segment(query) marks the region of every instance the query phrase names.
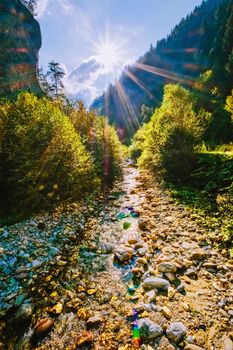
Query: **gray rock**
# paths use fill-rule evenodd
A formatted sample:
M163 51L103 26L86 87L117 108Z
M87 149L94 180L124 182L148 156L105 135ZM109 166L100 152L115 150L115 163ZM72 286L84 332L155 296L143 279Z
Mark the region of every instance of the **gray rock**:
M31 318L33 311L33 305L31 304L22 304L17 311L15 318L17 322L20 322L29 320Z
M156 294L154 290L152 290L148 292L144 295L144 302L147 303L145 304L150 303L156 300Z
M50 247L50 253L55 256L56 255L62 254L61 253L61 252L58 248L51 246Z
M161 326L155 323L148 318L142 318L144 319L139 319L138 324L140 331L140 332L142 339L149 340L154 339L163 335L163 330Z
M185 273L185 275L191 278L196 279L197 277L197 273L195 269L189 268L191 269L188 269Z
M177 268L176 267L173 263L169 262L163 262L159 264L158 269L160 272L165 273L172 273L176 272Z
M223 341L223 344L221 349L224 350L233 350L233 343L230 338L226 337L225 338Z
M149 277L145 279L143 283L143 287L148 290L157 289L163 290L167 290L170 286L170 282L162 278L158 277Z
M114 251L114 254L120 262L125 262L133 258L134 254L134 250L131 248L118 248L118 249Z
M187 329L185 325L181 322L174 322L167 328L166 333L169 340L176 344L179 343L186 334L187 333Z

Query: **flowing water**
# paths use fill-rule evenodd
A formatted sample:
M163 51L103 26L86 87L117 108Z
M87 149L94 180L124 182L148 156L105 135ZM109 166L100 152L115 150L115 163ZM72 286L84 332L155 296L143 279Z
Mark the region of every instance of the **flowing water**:
M49 271L38 279L38 288L32 296L35 307L35 311L28 328L22 335L19 330L15 333L11 323L9 323L7 344L5 348L18 350L25 349L77 349L77 338L87 330L86 322L88 318L96 315L101 319L89 331L94 336L94 349L117 349L121 345L131 341L131 322L130 315L132 314L133 306L128 290L128 284L132 283L132 269L136 259L131 259L130 263L122 264L114 257L113 250L126 245L128 240L133 238L140 239L137 232L138 224L137 212L144 200L143 193L138 193L135 189L139 183L139 173L137 169L129 164L125 169L124 179L105 200L103 209L96 218L89 218L85 231L85 238L81 245L73 247L63 260L68 263L56 273ZM31 341L34 327L39 320L51 316L55 321L54 327L45 339L38 339L34 342ZM62 305L62 312L56 311L57 305ZM86 348L93 347L87 344Z

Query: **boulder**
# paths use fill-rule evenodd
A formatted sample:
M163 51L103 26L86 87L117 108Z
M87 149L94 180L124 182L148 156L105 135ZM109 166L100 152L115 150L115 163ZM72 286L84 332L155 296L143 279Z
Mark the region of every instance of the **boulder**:
M143 287L148 290L156 289L161 290L168 290L168 289L170 286L170 282L162 278L158 277L149 277L145 279L143 283Z
M127 261L133 258L134 254L134 250L131 248L119 248L116 250L114 250L114 254L117 259L122 263Z
M141 338L145 340L149 340L154 339L163 335L163 330L161 326L155 323L148 318L141 318L143 319L139 319L138 324L140 331Z
M187 333L187 329L185 325L181 322L174 322L167 328L166 332L167 338L171 341L176 344L178 344L186 334Z

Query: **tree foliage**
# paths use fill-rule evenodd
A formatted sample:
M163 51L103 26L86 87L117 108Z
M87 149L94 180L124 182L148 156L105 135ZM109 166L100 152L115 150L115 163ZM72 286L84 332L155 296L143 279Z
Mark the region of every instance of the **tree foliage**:
M48 65L48 70L46 75L45 78L47 78L49 94L54 97L57 98L63 94L64 90L64 85L62 80L65 75L65 73L59 63L52 60ZM46 83L46 79L45 80Z
M199 114L195 113L193 99L190 91L178 85L169 84L164 87L164 95L163 102L160 108L156 109L149 123L144 125L135 135L134 140L141 154L138 161L139 165L157 171L165 171L167 176L171 176L177 179L182 179L188 175L193 165L194 157L194 147L199 141L210 118L210 114L202 110ZM136 148L133 145L134 153Z
M100 187L104 174L97 170L105 163L104 155L109 153L112 158L112 163L117 164L119 169L120 157L116 150L119 144L116 133L107 123L105 119L99 119L86 111L72 109L74 115L84 122L83 115L87 119L84 129L79 133L77 124L73 125L70 117L64 114L60 107L60 102L53 102L45 98L39 99L30 93L21 93L15 102L1 101L0 106L0 206L1 214L12 213L23 216L34 210L47 207L63 199L83 197L87 192L96 190ZM91 147L91 133L97 133L94 137L95 143ZM90 118L94 122L93 129L88 123ZM106 134L109 130L109 139L106 143ZM97 136L101 133L105 136Z

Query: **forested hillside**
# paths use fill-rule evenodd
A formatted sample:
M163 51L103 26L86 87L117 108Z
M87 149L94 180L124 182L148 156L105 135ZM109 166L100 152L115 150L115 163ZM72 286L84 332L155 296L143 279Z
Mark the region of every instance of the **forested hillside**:
M217 107L209 101L214 98L218 105L231 92L233 76L233 57L232 48L233 26L233 0L206 0L174 28L168 37L157 42L156 46L151 45L150 49L132 66L126 67L118 82L114 85L110 85L104 94L94 101L92 108L101 114L108 115L110 122L117 125L128 137L132 136L142 122L145 116L141 111L142 104L153 108L159 106L162 100L164 85L170 82L177 82L196 91L201 95L201 103L218 114ZM217 133L213 130L216 125L210 127L212 133L210 137L214 137L215 143L228 141L231 137L231 130L229 130L229 123L224 124L219 120ZM200 77L200 85L197 81L201 74L205 74ZM226 115L220 118L227 120Z

